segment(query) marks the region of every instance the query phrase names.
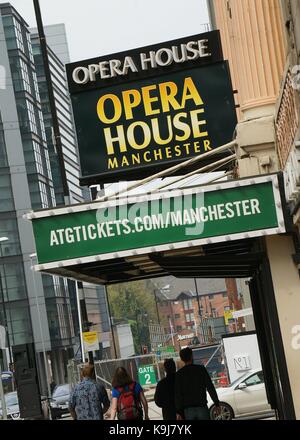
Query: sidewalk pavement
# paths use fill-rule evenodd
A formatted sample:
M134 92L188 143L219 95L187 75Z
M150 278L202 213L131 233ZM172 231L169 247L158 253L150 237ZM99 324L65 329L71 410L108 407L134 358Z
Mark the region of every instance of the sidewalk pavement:
M162 416L162 412L161 409L157 407L153 401L152 402L148 402L149 408L149 419L152 420L163 420Z

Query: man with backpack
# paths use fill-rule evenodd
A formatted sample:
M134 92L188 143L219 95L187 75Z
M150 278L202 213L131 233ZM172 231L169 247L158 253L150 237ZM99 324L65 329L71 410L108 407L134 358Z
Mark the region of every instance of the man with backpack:
M114 420L117 414L118 420L149 420L148 411L148 404L142 388L138 382L134 382L123 367L118 367L112 381L112 397L111 420ZM143 415L143 408L144 410L144 418Z

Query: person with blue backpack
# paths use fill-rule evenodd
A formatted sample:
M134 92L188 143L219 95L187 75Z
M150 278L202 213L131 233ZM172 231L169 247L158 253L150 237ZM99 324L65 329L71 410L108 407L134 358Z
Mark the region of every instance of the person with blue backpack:
M132 380L124 367L118 367L115 373L112 382L112 397L111 420L114 420L117 414L118 420L149 420L148 411L148 404L142 388L140 384Z

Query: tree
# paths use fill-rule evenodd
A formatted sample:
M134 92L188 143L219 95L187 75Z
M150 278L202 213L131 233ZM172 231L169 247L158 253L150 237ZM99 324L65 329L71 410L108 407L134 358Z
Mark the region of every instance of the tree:
M131 325L136 352L140 354L140 345L143 344L150 345L149 334L147 330L150 321L157 322L157 318L154 291L154 287L150 280L144 281L136 281L108 286L108 298L110 303L112 316L117 319L127 320ZM147 314L147 318L145 318L145 314Z

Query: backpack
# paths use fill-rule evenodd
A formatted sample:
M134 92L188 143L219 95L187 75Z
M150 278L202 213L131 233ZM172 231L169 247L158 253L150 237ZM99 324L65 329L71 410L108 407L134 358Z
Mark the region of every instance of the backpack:
M141 404L139 399L135 393L135 388L136 384L137 383L133 382L125 388L120 387L116 389L121 393L118 399L117 409L118 419L121 420L138 420L143 418Z

